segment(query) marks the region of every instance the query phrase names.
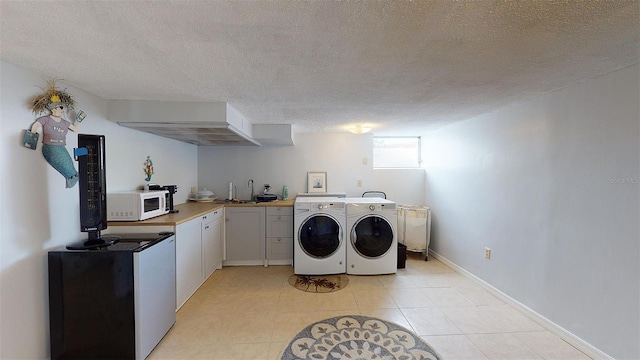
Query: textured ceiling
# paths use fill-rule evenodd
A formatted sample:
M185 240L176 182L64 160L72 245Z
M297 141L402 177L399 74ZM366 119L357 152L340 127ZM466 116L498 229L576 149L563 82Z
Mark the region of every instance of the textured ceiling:
M378 135L411 135L453 121L466 119L541 93L553 91L582 80L640 62L640 4L636 1L197 1L4 1L0 1L0 58L107 99L228 102L254 124L294 124L295 131L342 131L344 125L368 122Z

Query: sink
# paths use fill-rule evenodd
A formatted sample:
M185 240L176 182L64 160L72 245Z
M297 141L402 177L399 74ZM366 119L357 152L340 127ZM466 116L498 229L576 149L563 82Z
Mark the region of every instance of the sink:
M233 201L225 199L226 200L218 200L214 202L217 204L255 204L256 202L252 200L235 200Z
M249 200L235 200L237 201L233 201L230 203L239 204L255 204L256 202L257 201Z

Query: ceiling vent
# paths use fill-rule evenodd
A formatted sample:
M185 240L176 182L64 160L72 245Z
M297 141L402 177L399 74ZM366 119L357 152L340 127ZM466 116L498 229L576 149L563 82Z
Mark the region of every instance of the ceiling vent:
M181 141L200 146L223 146L244 145L261 146L260 142L257 141L244 134L234 127L230 125L219 124L185 123L168 123L134 122L117 122L122 126L128 127L156 135Z
M228 104L223 102L207 103L193 102L132 101L128 100L108 100L107 119L116 122L120 125L160 136L198 145L240 145L261 146L260 142L253 139L253 126L232 107Z

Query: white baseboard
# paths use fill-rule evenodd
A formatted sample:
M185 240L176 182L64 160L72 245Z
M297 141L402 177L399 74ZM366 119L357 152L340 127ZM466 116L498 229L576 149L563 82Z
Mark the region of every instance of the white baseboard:
M588 356L595 360L615 360L613 358L582 339L526 306L508 295L502 292L466 270L429 248L429 254L446 265L478 284L495 296L514 307L531 319L555 334L574 347Z

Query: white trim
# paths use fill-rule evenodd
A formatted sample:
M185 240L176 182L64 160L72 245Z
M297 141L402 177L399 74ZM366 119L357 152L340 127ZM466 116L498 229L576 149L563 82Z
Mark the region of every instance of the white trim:
M429 254L462 275L477 283L492 294L514 307L528 317L556 335L586 355L595 360L615 360L613 358L582 339L543 316L484 281L431 249L429 249Z

